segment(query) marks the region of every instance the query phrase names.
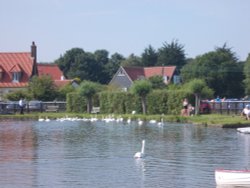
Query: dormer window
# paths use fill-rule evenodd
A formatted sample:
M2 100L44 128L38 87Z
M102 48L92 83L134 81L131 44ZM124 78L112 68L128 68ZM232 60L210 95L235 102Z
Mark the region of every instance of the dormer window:
M4 72L2 68L0 66L0 81L4 80L3 79L3 76Z
M22 72L22 71L19 65L14 65L11 69L10 71L12 75L12 82L19 82L21 80Z
M125 75L123 71L124 70L119 70L118 74L116 75L119 76L124 76Z
M12 82L19 82L21 79L21 72L12 72Z

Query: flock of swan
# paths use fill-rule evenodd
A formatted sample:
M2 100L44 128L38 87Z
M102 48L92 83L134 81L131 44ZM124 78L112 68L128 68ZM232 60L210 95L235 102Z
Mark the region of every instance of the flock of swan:
M94 122L99 120L103 121L107 123L114 122L124 122L128 124L130 124L132 122L131 118L129 118L126 120L125 120L121 117L115 118L112 116L104 117L100 119L99 119L95 117L87 118L69 117L67 116L62 118L58 118L55 120L60 122L69 121L79 121ZM160 120L162 121L152 120L148 121L149 124L155 124L159 126L163 126L164 124L163 119ZM39 117L38 121L43 122L50 122L51 120L47 117L43 118ZM139 119L136 121L138 125L143 125L145 122L143 120Z

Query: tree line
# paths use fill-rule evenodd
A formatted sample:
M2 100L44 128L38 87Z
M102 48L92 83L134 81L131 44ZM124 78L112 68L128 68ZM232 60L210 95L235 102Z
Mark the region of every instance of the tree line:
M186 58L184 47L184 45L180 44L178 40L174 40L170 43L164 42L163 45L159 49L155 49L150 45L144 49L142 54L139 56L132 54L126 58L122 55L118 53L115 53L110 56L108 50L97 50L93 53L87 52L80 48L73 48L67 51L55 61L68 79L73 79L77 78L81 80L86 80L103 84L108 84L120 66L138 66L142 67L157 66L168 66L172 65L177 66L177 71L180 75L184 84L194 79L200 79L204 80L208 87L214 91L214 95L229 98L238 98L250 94L250 56L247 60L242 62L238 60L236 53L232 51L232 49L225 44L221 47L217 47L212 51L205 53L194 58Z

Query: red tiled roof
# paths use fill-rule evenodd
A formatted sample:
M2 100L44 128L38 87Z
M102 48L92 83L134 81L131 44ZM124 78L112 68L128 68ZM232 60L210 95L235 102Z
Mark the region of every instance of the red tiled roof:
M63 76L63 74L61 70L59 69L58 65L54 64L47 64L43 63L45 64L37 64L38 74L40 76L46 75L50 75L53 81L54 80L61 80L61 76Z
M159 75L164 76L168 76L170 78L172 77L176 68L176 66L162 66L158 67L148 67L144 68L145 77L148 78L152 77L153 76Z
M15 72L22 72L22 70L18 64L14 65L13 66L13 67L8 71L12 73Z
M34 62L33 58L31 57L31 53L27 52L19 52L15 53L11 52L12 53L0 53L0 66L4 75L3 74L3 78L0 82L0 86L1 88L6 87L10 88L13 87L26 87L28 83L29 79L32 75L32 73ZM22 71L22 76L20 81L16 83L13 83L12 80L12 72L15 71Z
M176 68L176 66L160 66L158 67L123 67L126 72L128 75L133 81L136 80L142 76L146 78L150 78L150 77L158 75L163 76L167 76L171 79L173 75Z
M133 81L137 79L141 76L144 76L144 68L142 67L123 67L126 72L128 75Z

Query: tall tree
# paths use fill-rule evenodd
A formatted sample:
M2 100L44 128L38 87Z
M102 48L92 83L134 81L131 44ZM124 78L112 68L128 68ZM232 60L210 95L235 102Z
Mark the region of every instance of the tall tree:
M149 44L148 48L145 48L144 51L141 56L142 65L145 67L155 66L157 63L158 55L155 49L150 45Z
M138 80L136 81L135 81L131 88L131 91L140 97L141 99L143 114L146 114L147 112L146 98L149 93L151 92L152 88L152 84L147 80Z
M157 65L160 66L171 66L169 65L177 66L177 70L179 71L186 63L185 53L184 51L184 47L181 43L180 45L177 40L173 40L169 45L167 42L163 43L163 47L161 47L158 51L158 58Z
M65 54L55 61L63 72L66 77L72 79L76 78L80 78L82 80L89 80L95 82L105 83L106 79L107 80L106 76L103 71L104 69L104 65L107 64L108 60L108 52L105 50L99 50L95 51L95 53L86 52L83 50L79 48L73 48L65 53Z
M50 76L44 76L40 77L34 76L29 83L28 89L31 94L32 94L34 99L45 101L50 101L54 100L57 96L57 90L55 85L54 82Z
M63 72L65 76L69 78L74 78L70 76L73 75L74 75L74 68L76 68L77 70L78 64L76 60L76 59L80 54L85 53L83 49L79 48L73 48L70 50L66 51L66 53L62 56L56 60L55 61L55 62Z
M108 62L104 67L104 71L106 76L107 76L107 80L105 80L105 83L108 83L112 78L117 71L121 65L121 62L125 60L125 59L122 55L118 53L114 53L110 58Z
M122 62L122 66L126 66L124 67L129 66L139 66L139 67L143 66L141 60L141 58L133 54L132 54Z
M215 95L218 95L224 97L241 97L243 92L242 82L243 78L243 69L242 65L238 63L234 53L229 48L224 45L224 46L220 48L216 48L215 51L209 52L197 57L191 62L184 66L181 71L181 76L184 82L186 82L195 78L199 78L205 80L208 86L215 91Z
M245 80L244 78L245 93L246 95L250 95L250 53L249 53L244 66L244 72Z
M200 79L194 79L187 83L185 87L195 96L195 113L196 115L199 114L200 104L201 97L211 97L214 91L207 86L205 81Z
M98 81L100 83L105 84L107 83L109 79L109 75L106 73L105 66L108 64L109 60L108 55L109 57L109 52L106 50L97 50L94 52L94 56L96 61L96 76L97 74L96 81Z
M100 85L96 83L89 81L83 81L80 86L79 88L79 92L80 96L82 96L86 98L87 102L87 112L90 113L91 113L92 107L92 100L94 95L99 91L100 87Z

